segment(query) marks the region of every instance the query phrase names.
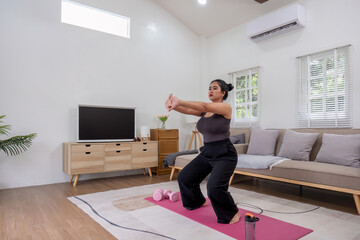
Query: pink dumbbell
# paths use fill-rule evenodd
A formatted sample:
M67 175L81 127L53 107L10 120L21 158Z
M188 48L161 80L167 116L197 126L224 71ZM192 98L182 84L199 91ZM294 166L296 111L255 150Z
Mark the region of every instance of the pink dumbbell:
M164 197L163 193L163 189L159 188L161 189L156 189L153 195L153 199L156 201L161 201Z
M179 192L173 193L169 190L165 190L165 191L162 189L156 189L153 195L153 199L156 201L160 201L164 199L169 199L174 202L179 200L180 199Z
M178 201L180 199L179 194L179 192L172 193L172 191L170 190L164 190L163 194L164 198L166 198L171 199L169 200L174 202Z

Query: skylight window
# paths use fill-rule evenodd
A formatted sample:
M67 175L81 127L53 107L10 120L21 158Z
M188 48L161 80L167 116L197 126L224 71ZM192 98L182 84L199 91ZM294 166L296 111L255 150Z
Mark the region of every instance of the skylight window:
M61 22L77 26L99 31L127 38L130 38L130 18L109 12L99 9L80 4L69 0L62 0Z
M204 5L208 2L205 0L198 0L198 3L202 5Z

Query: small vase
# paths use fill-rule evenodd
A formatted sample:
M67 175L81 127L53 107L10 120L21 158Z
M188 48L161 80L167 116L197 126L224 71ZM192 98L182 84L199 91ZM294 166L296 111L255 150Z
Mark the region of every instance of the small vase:
M162 121L161 124L161 128L159 129L166 129L165 122L167 121Z

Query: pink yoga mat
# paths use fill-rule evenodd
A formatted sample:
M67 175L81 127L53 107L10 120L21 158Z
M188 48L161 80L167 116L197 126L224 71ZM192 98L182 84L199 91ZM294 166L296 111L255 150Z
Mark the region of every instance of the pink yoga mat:
M250 213L259 218L260 219L256 224L256 230L255 234L256 240L291 240L298 239L312 232L313 230L305 228L269 217L246 210L240 209L241 214L242 216L239 222L234 224L223 224L217 223L217 219L209 200L207 198L208 205L192 211L183 208L181 201L173 202L167 199L160 201L154 201L152 197L145 198L145 199L155 204L163 207L186 217L236 239L245 239L245 228L244 217L246 213Z

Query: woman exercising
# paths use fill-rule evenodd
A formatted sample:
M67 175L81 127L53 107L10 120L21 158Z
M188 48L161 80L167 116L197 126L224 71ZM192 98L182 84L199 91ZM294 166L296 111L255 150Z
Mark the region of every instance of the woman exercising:
M232 90L233 86L224 82L223 80L217 79L211 82L208 93L209 98L212 103L189 101L183 101L171 94L165 104L168 111L174 110L180 113L201 116L197 124L197 128L203 136L204 140L204 146L200 148L200 154L181 170L178 176L178 181L183 204L184 207L190 210L194 210L206 205L206 201L200 189L200 184L210 172L211 173L207 185L207 192L217 218L218 223L232 224L238 222L240 218L240 213L232 197L228 191L229 181L235 169L237 162L237 152L233 145L229 139L230 133L229 131L232 112L232 108L229 104L222 102L228 97L228 91Z

